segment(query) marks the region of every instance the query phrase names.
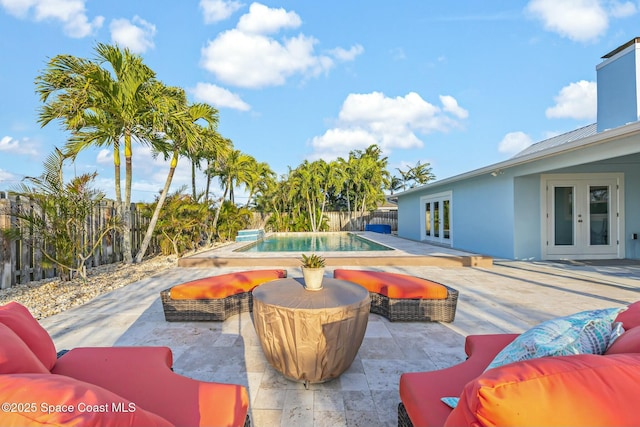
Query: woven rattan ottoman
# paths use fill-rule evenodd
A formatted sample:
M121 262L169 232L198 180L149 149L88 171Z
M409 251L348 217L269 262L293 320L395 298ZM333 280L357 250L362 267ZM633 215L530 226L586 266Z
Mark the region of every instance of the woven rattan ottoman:
M217 276L212 276L184 283L165 290L161 291L161 297L166 321L223 321L233 315L252 311L253 304L251 290L261 284L287 276L286 270L254 270L231 273Z
M382 315L391 321L425 321L454 322L459 292L451 287L432 281L412 276L386 272L359 270L335 269L334 278L350 281L364 287L370 292L371 302L371 313Z

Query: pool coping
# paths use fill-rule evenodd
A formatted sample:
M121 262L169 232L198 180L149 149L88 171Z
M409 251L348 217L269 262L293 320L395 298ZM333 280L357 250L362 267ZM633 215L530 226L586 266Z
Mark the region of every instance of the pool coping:
M393 248L389 251L355 251L333 252L316 252L324 257L327 266L395 266L399 265L412 266L469 267L483 267L490 268L493 264L493 257L456 250L446 247L405 239L392 235L369 232L353 232L379 244ZM263 253L251 252L234 252L238 249L252 242L234 242L224 246L178 259L178 267L241 267L272 266L293 267L300 266L300 252L267 252Z

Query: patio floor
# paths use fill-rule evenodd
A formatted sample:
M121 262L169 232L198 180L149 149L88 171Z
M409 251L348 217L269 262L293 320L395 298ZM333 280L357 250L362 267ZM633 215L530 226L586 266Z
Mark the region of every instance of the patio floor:
M426 277L458 289L461 293L454 323L392 323L377 315L371 315L363 344L352 366L338 379L304 389L302 384L286 380L266 362L248 313L231 317L224 322L165 323L159 292L183 281L240 270L236 268L176 268L104 295L84 305L40 321L51 334L58 349L80 346L143 345L165 345L173 349L175 372L201 380L237 383L247 386L251 400L250 412L253 426L397 426L398 378L402 372L430 370L446 367L464 360L463 344L465 335L482 333L521 332L546 319L589 309L620 306L640 299L640 263L634 261L609 265L605 263L540 263L495 260L492 268L461 267L449 268L430 266L384 267L384 270ZM289 268L289 277L300 277L298 268ZM328 267L326 275L332 275L332 269Z

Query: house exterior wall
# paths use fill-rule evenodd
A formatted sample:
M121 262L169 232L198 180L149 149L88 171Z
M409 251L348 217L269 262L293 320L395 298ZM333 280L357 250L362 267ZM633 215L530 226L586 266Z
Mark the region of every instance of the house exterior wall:
M514 251L509 258L527 260L536 260L541 259L541 245L542 225L541 221L542 201L540 195L541 180L539 174L515 177L514 182Z
M637 151L640 143L637 137L622 141L614 151L611 147L598 147L572 152L510 168L495 175L487 174L442 185L425 186L422 190L398 196L398 236L414 240L425 240L420 232L424 209L420 202L421 197L446 191L452 191L452 236L451 243L453 248L509 259L538 260L542 258L542 244L546 237L542 236L543 206L541 186L543 174L618 173L624 173L624 210L621 214L625 225L624 230L625 258L640 259L640 240L631 240L632 233L640 233L640 153L629 154L602 160L592 160L604 157L604 153L627 152L635 146Z
M605 60L596 67L597 73L597 122L598 132L615 128L640 119L640 53L640 45L634 43L627 48Z
M495 177L490 175L474 180L462 181L446 188L440 187L430 192L418 192L398 198L398 236L417 241L425 240L421 233L424 208L419 200L425 195L434 194L444 191L452 191L452 215L451 219L452 235L451 240L453 248L501 257L511 258L513 253L513 178L502 174ZM490 185L485 181L491 181Z

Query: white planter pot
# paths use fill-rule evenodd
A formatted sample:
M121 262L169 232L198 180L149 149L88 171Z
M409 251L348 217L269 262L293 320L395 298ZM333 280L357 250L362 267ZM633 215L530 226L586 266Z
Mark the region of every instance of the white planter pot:
M302 267L303 278L304 280L306 290L318 290L322 289L322 282L324 274L324 268L310 268Z

